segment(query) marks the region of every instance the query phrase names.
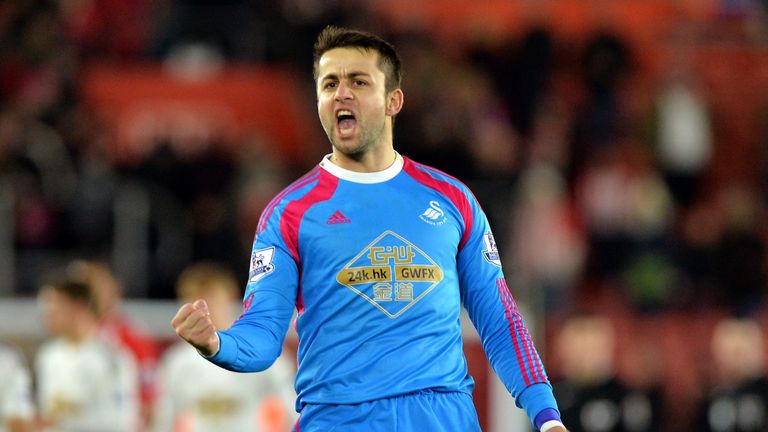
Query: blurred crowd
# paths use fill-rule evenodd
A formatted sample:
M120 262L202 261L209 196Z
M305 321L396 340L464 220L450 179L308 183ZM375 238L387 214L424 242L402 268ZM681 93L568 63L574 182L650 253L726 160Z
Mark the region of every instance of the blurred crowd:
M2 293L9 295L33 294L40 271L73 257L88 256L112 261L132 297L173 298L173 280L187 263L202 259L221 260L239 271L247 258L254 220L265 200L313 164L328 149L318 127L299 160L282 157L278 145L253 140L246 143L161 139L137 160L123 161L112 155L106 126L84 105L80 91L82 74L92 63L131 64L194 55L200 61L278 65L301 78L303 101L310 113L314 96L310 76L312 43L319 29L328 22L366 28L385 34L400 49L406 68L405 92L409 99L394 131L399 152L452 173L473 187L496 228L510 277L530 296L539 297L548 311L574 306L583 292L608 284L641 311L726 303L739 313L749 313L763 296L765 281L764 182L713 178L717 146L740 144L718 142L720 124L694 58L707 33L696 25L683 23L671 29L663 42L667 49L651 74L639 60L641 49L622 37L618 24L597 26L579 42L558 39L553 29L532 22L530 28L505 38L467 37L449 46L420 26L391 28L375 14L374 2L291 0L278 2L136 1L129 8L116 1L16 1L3 2L0 19L0 183ZM133 248L145 252L137 257L124 251ZM131 227L134 220L146 221L142 229ZM762 154L754 154L755 165L762 164ZM764 133L756 121L754 135Z
M403 58L405 105L395 124L395 147L400 153L448 172L470 185L492 222L509 281L520 301L545 317L579 316L610 297L632 312L650 318L666 312L720 311L739 320L761 319L766 291L766 232L768 98L745 116L756 119L747 132L758 144L749 155L756 176L723 177L730 154L749 146L727 134L729 115L716 103L698 57L701 47L711 43L766 51L765 1L713 1L710 22L674 21L664 33L663 50L650 67L643 49L622 33L622 22L595 24L577 40L563 39L553 26L531 20L529 27L491 38L481 31L447 42L417 22L392 25L375 0L280 0L261 2L238 0L9 0L0 2L0 296L37 296L43 273L82 257L107 262L123 285L126 297L174 299L177 279L190 264L209 259L223 264L243 284L255 221L269 198L328 153L322 131L317 127L301 158L287 158L266 142L158 141L140 159L124 162L110 154L109 132L84 103L80 89L82 76L94 62L122 65L193 58L198 62L275 65L298 77L302 102L312 114L311 47L319 29L330 23L372 30L393 41ZM586 428L582 430L659 430L656 417L651 429ZM755 82L754 94L765 98L765 87ZM584 328L605 329L605 324L590 321ZM766 68L759 61L749 64L758 71ZM727 37L711 29L724 27ZM313 116L296 121L316 122Z

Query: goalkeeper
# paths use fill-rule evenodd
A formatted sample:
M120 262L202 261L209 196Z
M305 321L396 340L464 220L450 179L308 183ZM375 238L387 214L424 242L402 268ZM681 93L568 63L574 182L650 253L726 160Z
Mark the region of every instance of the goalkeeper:
M296 407L300 414L294 432L365 431L480 431L472 396L474 386L462 348L460 312L463 305L480 335L489 362L538 431L565 432L547 375L506 283L488 221L472 193L456 179L398 154L393 147L392 123L404 104L399 56L389 43L369 33L327 26L318 37L314 49L314 70L319 118L333 149L316 167L276 196L263 212L254 241L242 316L227 330L218 330L212 323L204 301L184 304L171 322L177 334L198 349L208 360L226 369L245 372L266 370L279 355L294 309L298 312L295 324L299 338Z

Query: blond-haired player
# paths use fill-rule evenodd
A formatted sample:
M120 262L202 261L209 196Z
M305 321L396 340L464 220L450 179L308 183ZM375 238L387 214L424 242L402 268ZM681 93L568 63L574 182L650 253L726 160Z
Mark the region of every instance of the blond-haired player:
M191 345L180 340L165 352L161 360L159 372L159 394L155 414L155 432L199 432L208 431L227 432L267 432L288 430L295 417L293 405L295 394L293 389L294 369L290 361L281 356L269 370L259 373L236 373L219 368L201 357ZM236 311L241 295L238 282L230 270L216 263L204 262L193 265L182 272L177 282L177 294L182 303L202 299L206 301L211 318L219 328L226 328L237 318Z

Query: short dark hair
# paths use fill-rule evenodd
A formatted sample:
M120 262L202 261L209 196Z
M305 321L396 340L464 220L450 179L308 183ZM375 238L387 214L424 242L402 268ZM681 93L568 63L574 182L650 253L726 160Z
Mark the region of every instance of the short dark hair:
M90 311L96 314L96 307L92 290L90 285L82 281L60 275L56 275L47 279L42 285L41 290L45 290L50 289L64 296L74 302L87 306Z
M325 52L337 48L355 48L376 51L379 55L379 67L384 73L386 78L385 87L387 93L401 87L402 78L401 61L393 45L372 33L339 27L330 25L321 31L314 46L313 79L318 80L318 66L320 59Z

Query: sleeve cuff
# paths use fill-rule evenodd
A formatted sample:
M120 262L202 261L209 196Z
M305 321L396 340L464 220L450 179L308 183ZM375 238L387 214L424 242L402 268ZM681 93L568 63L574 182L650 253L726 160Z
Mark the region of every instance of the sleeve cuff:
M537 429L543 432L553 427L558 425L562 425L561 419L559 414L557 410L552 408L546 408L539 412L534 419L534 423Z
M517 406L523 408L531 421L532 425L538 430L543 423L549 420L560 420L559 412L557 409L557 403L552 392L552 389L549 383L537 383L531 385L523 390L516 400Z

